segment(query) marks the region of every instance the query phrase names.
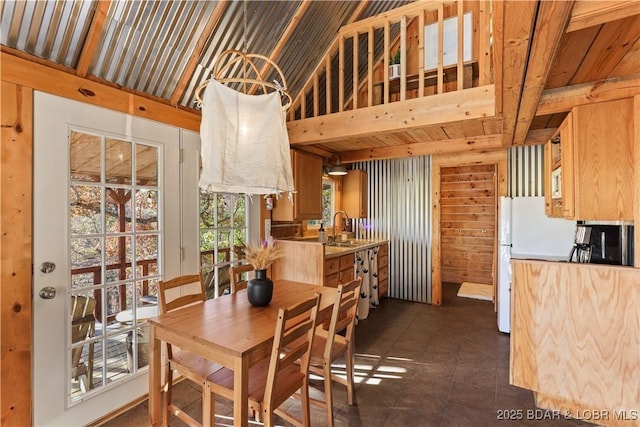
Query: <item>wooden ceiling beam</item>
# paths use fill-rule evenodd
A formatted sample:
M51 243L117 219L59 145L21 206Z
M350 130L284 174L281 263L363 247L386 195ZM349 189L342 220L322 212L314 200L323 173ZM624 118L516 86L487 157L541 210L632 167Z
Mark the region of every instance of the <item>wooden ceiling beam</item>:
M503 146L510 146L512 142L515 131L518 108L525 74L530 43L534 25L538 2L529 0L525 1L503 1L503 19L502 27L503 35L502 46L503 52L501 56L502 62L502 111L504 116L503 131Z
M202 53L211 34L219 22L229 2L225 0L220 0L216 5L202 32L178 82L170 98L169 105L177 105L180 100L183 96L186 89L201 58Z
M567 32L571 32L598 25L608 22L625 18L631 16L640 14L640 5L637 0L619 1L578 1L573 8L570 21L567 27Z
M492 150L502 147L502 135L496 134L464 138L460 138L414 143L397 146L379 147L367 149L348 151L340 153L340 158L343 163L348 163L381 159L401 158L428 155L443 154L461 152Z
M382 132L409 130L435 124L462 121L495 116L495 88L492 84L485 86L420 98L409 99L405 101L378 105L362 109L345 111L325 116L321 116L287 122L287 128L291 145L320 143L325 141L366 136Z
M539 99L542 93L561 39L569 19L571 10L573 6L573 1L542 1L537 14L533 38L527 64L525 77L512 144L517 145L523 145L535 113Z
M90 25L85 42L84 42L76 70L76 74L81 77L86 77L95 53L99 52L98 45L105 26L108 11L111 5L111 1L105 0L100 0L98 4Z
M280 54L304 15L311 4L311 0L303 0L299 5L295 13L283 33L280 37L276 45L268 56L275 64L277 57ZM262 77L264 81L264 77L269 70L271 66L270 62L265 62L258 74ZM254 84L248 93L253 95L259 86Z
M2 63L2 80L43 92L129 114L134 116L156 121L199 132L201 118L199 114L168 105L165 99L161 101L150 99L148 95L135 93L111 86L106 82L99 82L92 79L77 76L74 69L66 72L41 64L36 61L14 56L6 52L7 48L3 46L0 55L0 63Z
M600 102L632 97L640 94L640 73L635 74L565 87L544 90L537 107L536 116L541 116L570 111L573 107L596 102Z

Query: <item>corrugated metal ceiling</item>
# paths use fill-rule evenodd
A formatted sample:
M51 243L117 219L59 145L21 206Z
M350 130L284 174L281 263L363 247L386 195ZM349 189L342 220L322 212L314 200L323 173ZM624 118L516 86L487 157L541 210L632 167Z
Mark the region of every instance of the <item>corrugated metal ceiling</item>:
M169 101L178 89L178 103L184 107L194 108L194 89L210 75L210 70L216 58L226 49L237 49L270 57L304 1L239 1L223 2L220 6L218 1L112 1L103 21L99 17L99 2L78 0L64 1L6 0L0 4L1 26L0 31L1 43L6 46L76 70L83 55L89 55L87 74L126 88ZM352 16L360 5L359 1L315 1L311 3L274 59L283 71L291 94L295 96L301 89L335 38L339 29L351 19L360 20L401 6L411 1L369 1L357 18ZM211 34L203 35L208 22L213 17L218 6L224 8ZM98 40L92 52L82 52L93 31L99 31ZM185 73L190 73L184 90L180 88L180 81ZM188 67L189 60L195 55L199 58L195 67ZM201 38L206 42L199 54L196 49Z

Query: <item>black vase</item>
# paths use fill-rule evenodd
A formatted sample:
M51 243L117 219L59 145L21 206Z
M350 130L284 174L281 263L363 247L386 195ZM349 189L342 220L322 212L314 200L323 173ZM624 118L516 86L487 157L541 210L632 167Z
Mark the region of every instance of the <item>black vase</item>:
M266 276L268 270L264 269L255 270L255 278L249 279L247 286L247 293L249 302L254 306L262 307L263 306L267 306L271 301L273 293L273 281Z

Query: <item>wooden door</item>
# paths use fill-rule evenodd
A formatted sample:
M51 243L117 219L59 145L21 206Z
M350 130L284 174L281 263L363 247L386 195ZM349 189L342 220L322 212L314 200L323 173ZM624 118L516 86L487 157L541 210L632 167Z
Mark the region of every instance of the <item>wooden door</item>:
M455 283L470 282L493 285L493 264L495 257L496 210L496 164L449 167L441 167L441 243L442 281Z

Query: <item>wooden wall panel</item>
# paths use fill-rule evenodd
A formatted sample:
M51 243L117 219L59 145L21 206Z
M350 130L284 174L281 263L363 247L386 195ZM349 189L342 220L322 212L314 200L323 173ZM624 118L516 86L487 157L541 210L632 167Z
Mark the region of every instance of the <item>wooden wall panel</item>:
M441 199L441 216L440 221L441 237L442 281L460 283L466 281L489 284L493 284L494 243L496 228L496 194L495 165L476 165L442 168L440 189Z
M0 425L11 426L32 426L31 414L32 378L31 362L32 354L31 346L32 336L31 328L32 308L31 298L32 282L32 210L33 100L32 90L2 80L1 87L1 111L0 188L0 256L0 304L1 308L0 335L1 358L0 377L1 412Z

